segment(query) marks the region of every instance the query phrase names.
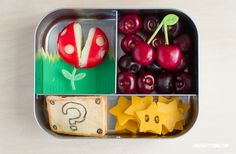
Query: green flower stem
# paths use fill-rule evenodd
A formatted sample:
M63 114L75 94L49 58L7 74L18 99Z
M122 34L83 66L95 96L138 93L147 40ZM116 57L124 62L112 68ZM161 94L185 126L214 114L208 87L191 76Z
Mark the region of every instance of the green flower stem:
M150 44L160 30L164 23L163 21L162 21L157 28L148 41L147 44Z
M76 80L74 80L77 69L74 67L72 74L71 83L72 90L76 90L75 86L75 82L74 81Z

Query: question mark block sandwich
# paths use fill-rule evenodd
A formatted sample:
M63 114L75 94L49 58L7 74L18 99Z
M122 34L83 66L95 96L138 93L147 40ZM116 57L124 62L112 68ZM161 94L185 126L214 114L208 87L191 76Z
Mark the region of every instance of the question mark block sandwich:
M62 134L73 135L86 136L101 137L105 135L107 131L107 115L106 111L107 103L107 97L103 96L87 96L71 97L51 96L47 96L46 99L47 111L49 120L49 124L52 131L56 133Z

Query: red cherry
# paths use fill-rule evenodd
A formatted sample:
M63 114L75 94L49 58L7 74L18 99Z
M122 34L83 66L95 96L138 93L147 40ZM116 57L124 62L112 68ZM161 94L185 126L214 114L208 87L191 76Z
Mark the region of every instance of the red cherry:
M123 72L118 73L117 82L118 92L120 93L127 94L136 93L136 77L130 72L125 71Z
M170 94L174 92L174 87L175 89L174 82L174 75L168 72L161 72L156 75L156 80L155 89L157 92L158 93L166 94Z
M191 50L192 48L192 42L191 37L187 34L183 34L177 37L177 38L173 40L173 43L178 46L179 46L179 47L183 52L187 52Z
M153 92L154 91L155 79L153 75L151 73L147 72L142 72L142 73L138 78L138 82L137 80L138 86L138 92L144 94L149 94Z
M163 34L157 34L150 43L151 46L156 49L157 47L161 45L165 45L165 38ZM151 36L149 36L146 41L148 41L149 40Z
M128 71L134 74L138 74L142 69L142 66L139 64L133 61L132 57L130 56L132 55L127 54L125 55L123 55L118 61L118 66L121 71Z
M177 67L176 69L172 70L172 71L176 72L180 72L186 70L184 69L188 68L189 64L189 57L185 56L182 57L184 58L182 58L180 63Z
M177 74L175 81L175 84L176 92L182 94L192 93L194 89L194 83L193 78L191 74L186 72L181 72L183 73Z
M134 50L132 52L132 56L134 60L135 61L140 64L144 66L146 66L151 65L154 61L154 50L151 46L144 42L139 44L134 48Z
M142 25L141 19L138 15L134 14L130 14L122 16L120 20L119 19L119 23L118 27L120 32L126 35L128 34L132 34L137 32L141 29Z
M155 74L163 71L163 68L162 68L157 64L154 62L154 63L146 67L146 70L150 72Z
M146 34L150 34L154 32L159 25L160 23L160 19L154 16L148 16L150 17L146 17L143 22L143 29Z
M183 57L182 51L181 51L179 47L172 45L162 45L158 47L156 53L156 60L158 64L162 67L167 69L170 70L176 69L180 63Z
M145 41L138 35L136 34L130 34L132 35L128 35L123 38L121 42L121 47L125 53L128 53L132 51L136 46L136 45L141 43Z

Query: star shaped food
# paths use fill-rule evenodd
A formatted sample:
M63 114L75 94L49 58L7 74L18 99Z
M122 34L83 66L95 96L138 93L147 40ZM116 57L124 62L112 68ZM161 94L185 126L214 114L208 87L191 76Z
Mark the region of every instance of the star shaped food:
M160 112L158 112L158 108L156 103L154 102L145 110L136 112L138 119L139 123L140 121L140 126L139 131L142 132L149 132L161 135L162 131L162 126L163 122L166 118L166 115L164 113Z
M181 112L184 113L188 112L189 108L190 110L190 105L188 104L184 104L180 102L178 106Z
M182 120L178 122L177 122L174 128L174 130L183 130L185 128L183 126L185 122L186 121Z
M117 132L125 130L127 130L135 134L136 133L137 133L139 126L137 122L133 120L130 120L123 125L124 126L119 125L118 121L115 126L115 131Z
M134 116L128 115L123 112L129 107L131 103L130 100L126 99L128 98L123 97L119 97L118 101L116 105L117 106L115 106L109 110L110 113L116 117L118 122L120 126L122 126L127 122L130 120L134 120L135 118Z
M141 98L142 97L132 96L131 100L131 104L125 111L126 114L133 116L135 116L137 111L145 110L151 103L152 105L153 100L153 97L152 96L148 96Z
M177 100L179 102L180 101L179 97L174 97L168 98L161 96L158 97L158 102L167 103L167 104L172 101L175 100Z
M190 107L190 105L188 104L183 104L179 97L174 97L168 98L161 96L158 97L158 102L167 103L167 104L173 101L174 100L176 100L178 103L178 107L181 111L182 112L184 113L188 111Z
M165 134L169 133L166 127L164 126L162 126L162 135L167 135Z
M158 97L158 102L167 103L167 104L174 100L178 101L178 108L181 113L184 114L189 111L190 105L188 104L183 104L179 97L174 97L168 98L161 96ZM185 128L183 127L185 124L185 119L182 120L176 123L174 130L182 130ZM168 133L165 132L163 133L164 135Z
M178 106L179 110L183 115L187 112L188 112L189 108L190 110L190 105L188 104L183 104L181 101ZM185 124L185 117L184 119L176 123L175 128L173 129L178 130L182 130L185 128L183 127Z
M176 123L184 119L184 117L183 112L182 114L178 108L178 101L176 100L174 100L168 103L168 104L160 102L158 102L158 112L159 112L163 113L167 115L167 118L163 121L163 125L166 127L169 132L172 132L175 128Z

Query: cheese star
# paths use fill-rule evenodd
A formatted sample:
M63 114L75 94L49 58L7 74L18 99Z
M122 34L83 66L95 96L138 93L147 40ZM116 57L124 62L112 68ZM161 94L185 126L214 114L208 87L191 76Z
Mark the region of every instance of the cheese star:
M178 108L182 111L180 112L184 112L184 113L188 111L190 107L190 105L188 104L183 104L179 97L174 97L168 98L161 96L158 97L158 102L167 103L167 104L173 101L174 100L176 100L178 103Z
M166 127L164 126L162 126L162 135L167 135L165 134L169 133Z
M117 122L115 127L115 131L117 132L125 130L127 130L133 133L137 133L139 126L137 122L132 120L130 120L127 122L122 126Z
M177 100L179 102L180 101L179 97L174 97L168 98L161 96L158 97L158 102L167 103L167 104L172 101L175 100Z
M178 98L180 97L174 97L168 98L161 96L158 97L158 102L167 103L167 104L174 100L178 101L178 105L179 111L183 114L187 112L189 110L190 106L189 104L183 104L182 101ZM177 130L182 130L185 128L183 127L185 124L185 119L184 119L181 121L177 122L174 129Z
M180 120L182 121L177 122L174 128L176 130L183 130L184 129L183 124L184 126L184 120Z
M149 132L161 135L162 131L162 124L165 119L166 119L166 115L164 113L158 112L158 108L156 103L154 101L146 110L142 111L140 111L136 112L138 119L140 122L140 126L139 131L142 132Z
M176 123L184 119L184 118L183 114L179 111L178 106L178 101L176 100L171 101L170 103L166 104L167 103L158 102L158 112L166 113L167 117L163 122L163 126L164 125L170 133L171 132L174 130Z
M131 120L135 119L134 116L131 116L124 113L125 110L129 107L131 103L129 99L128 101L128 99L124 97L120 97L118 100L117 105L110 109L109 112L117 118L118 123L122 126L128 121Z
M151 104L152 104L153 100L153 97L152 96L148 96L141 98L142 97L132 96L131 100L131 104L125 111L126 114L130 115L135 116L135 114L137 111L144 110Z
M181 112L184 113L188 112L189 108L190 110L190 105L188 104L179 103L179 105L178 106Z
M181 101L178 106L179 110L183 115L187 112L188 112L189 108L190 110L190 105L188 104L183 104ZM183 127L185 124L185 119L182 120L176 123L175 128L173 129L178 130L182 130L185 128Z

